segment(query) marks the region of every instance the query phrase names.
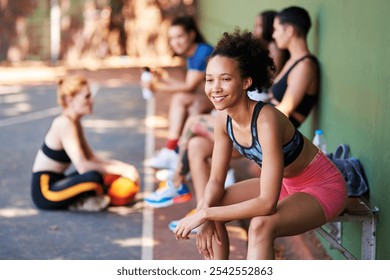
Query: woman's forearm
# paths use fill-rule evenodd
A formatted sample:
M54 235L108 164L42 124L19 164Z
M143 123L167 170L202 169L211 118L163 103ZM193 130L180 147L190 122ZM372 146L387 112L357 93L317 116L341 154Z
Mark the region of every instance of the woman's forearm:
M252 218L258 216L264 216L274 214L276 210L276 205L268 203L262 198L258 197L258 198L251 199L243 202L226 206L218 206L206 208L203 209L204 213L203 214L205 220L222 221L238 220Z
M171 94L169 93L186 92L192 92L196 89L194 87L183 82L171 83L168 84L163 82L155 82L152 87L152 90L157 92Z
M206 186L203 199L202 198L202 203L200 204L200 208L208 208L210 207L219 205L224 193L224 188L222 183L222 187L216 182L212 181L209 181Z

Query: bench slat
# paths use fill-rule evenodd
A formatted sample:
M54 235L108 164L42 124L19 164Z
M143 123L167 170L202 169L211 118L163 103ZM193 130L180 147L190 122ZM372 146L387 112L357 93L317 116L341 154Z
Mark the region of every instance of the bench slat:
M362 199L364 198L356 197L349 197L347 203L346 207L342 214L341 215L347 214L352 215L372 215L372 209L369 207L367 202Z

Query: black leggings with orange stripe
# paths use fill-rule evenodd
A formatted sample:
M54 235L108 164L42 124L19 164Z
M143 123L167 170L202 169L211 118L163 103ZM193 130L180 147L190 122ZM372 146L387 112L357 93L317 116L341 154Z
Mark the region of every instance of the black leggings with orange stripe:
M32 174L32 198L35 205L41 209L66 209L69 205L83 196L102 194L106 192L103 182L103 177L98 171L90 171L82 174L74 173L67 175L45 171L47 172L36 172Z

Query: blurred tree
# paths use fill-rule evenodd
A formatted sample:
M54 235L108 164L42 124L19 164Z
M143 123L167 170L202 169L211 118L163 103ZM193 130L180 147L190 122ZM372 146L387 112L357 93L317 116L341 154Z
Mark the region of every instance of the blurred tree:
M16 26L17 19L21 17L25 18L32 13L37 4L37 0L20 0L16 1L8 0L0 0L0 35L1 33L0 42L0 61L7 60L7 54L12 41L17 37Z
M109 27L111 32L113 32L117 33L118 38L119 50L115 53L111 53L114 55L126 55L126 34L124 24L125 19L124 18L123 14L124 0L110 0L111 14L110 22L110 26Z

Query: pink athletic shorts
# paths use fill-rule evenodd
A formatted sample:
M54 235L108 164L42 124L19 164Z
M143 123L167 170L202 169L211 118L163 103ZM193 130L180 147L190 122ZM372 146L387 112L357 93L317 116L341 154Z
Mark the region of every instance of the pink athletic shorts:
M347 198L347 194L346 183L342 175L335 165L321 152L319 152L308 166L297 176L289 178L283 178L281 193L279 199L280 200L289 195L294 193L301 192L307 193L314 197L321 205L325 214L327 222L338 216L343 210L345 206Z

